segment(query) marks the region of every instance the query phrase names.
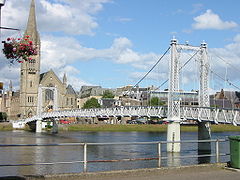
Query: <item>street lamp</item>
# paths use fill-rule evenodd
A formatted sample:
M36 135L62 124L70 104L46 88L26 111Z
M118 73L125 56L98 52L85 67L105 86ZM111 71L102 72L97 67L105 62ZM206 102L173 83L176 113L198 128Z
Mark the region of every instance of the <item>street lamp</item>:
M1 9L3 5L4 7L5 1L6 0L0 0L0 34L1 34ZM0 36L1 36L1 35L0 35Z

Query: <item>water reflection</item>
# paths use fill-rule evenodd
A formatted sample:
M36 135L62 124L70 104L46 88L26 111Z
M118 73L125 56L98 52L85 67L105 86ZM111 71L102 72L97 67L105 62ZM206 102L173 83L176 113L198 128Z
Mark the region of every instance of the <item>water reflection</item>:
M198 151L198 155L199 155L202 157L198 157L198 164L209 163L211 162L211 157L209 155L211 154L211 150L204 150L206 151L201 150L203 151Z
M180 158L178 157L180 157L180 153L176 152L175 153L171 152L170 152L168 153L167 154L167 166L171 166L169 167L174 166L180 166L181 164Z
M62 132L56 135L43 134L38 134L21 131L11 132L0 132L0 144L44 144L63 143L86 142L97 142L101 143L108 142L139 142L162 141L166 140L166 133L130 132ZM83 146L55 146L41 147L13 147L1 148L0 153L0 164L11 164L49 162L62 162L79 161L83 160ZM103 160L126 159L149 158L154 158L158 157L157 149L157 145L137 145L131 144L129 145L119 145L111 146L107 145L101 146L88 146L88 160ZM83 163L75 163L73 164L40 165L30 166L0 167L0 176L7 175L42 174L66 173L83 172ZM159 161L155 160L149 160L147 161L131 161L112 163L88 163L88 171L113 170L128 169L157 167ZM166 144L162 144L162 156L169 158L166 160L162 160L162 166L171 166L190 165L190 164L215 162L215 157L187 158L181 159L177 158L180 154L178 153L166 153ZM212 152L197 152L197 143L185 143L181 148L181 156L202 154L209 154ZM187 140L197 139L197 133L187 133L183 132L180 139ZM238 132L234 133L212 133L212 139L223 138L229 135L237 135ZM226 153L230 152L227 144L220 144L220 151ZM226 162L228 159L222 159Z

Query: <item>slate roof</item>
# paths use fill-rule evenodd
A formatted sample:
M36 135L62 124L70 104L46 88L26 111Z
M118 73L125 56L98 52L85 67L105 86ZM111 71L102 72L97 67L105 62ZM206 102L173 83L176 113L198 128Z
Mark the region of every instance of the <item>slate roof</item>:
M75 96L76 93L72 86L70 85L68 85L66 89L67 89L66 95L67 94L74 94Z

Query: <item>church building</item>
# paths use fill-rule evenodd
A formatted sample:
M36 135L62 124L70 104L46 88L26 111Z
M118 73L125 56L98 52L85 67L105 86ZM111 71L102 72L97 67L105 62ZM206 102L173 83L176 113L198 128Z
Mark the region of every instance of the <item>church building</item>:
M65 73L62 80L56 75L52 69L44 73L40 73L40 64L45 62L41 62L41 43L40 36L37 29L37 24L35 10L35 0L32 0L31 3L27 26L24 36L28 35L30 39L37 48L37 55L30 56L33 59L21 62L20 77L20 90L16 92L12 92L12 86L11 81L9 85L9 90L4 94L3 99L4 103L2 103L7 114L9 120L21 119L25 118L30 117L39 113L48 111L57 110L69 110L77 108L77 95L72 86L67 84L67 78Z

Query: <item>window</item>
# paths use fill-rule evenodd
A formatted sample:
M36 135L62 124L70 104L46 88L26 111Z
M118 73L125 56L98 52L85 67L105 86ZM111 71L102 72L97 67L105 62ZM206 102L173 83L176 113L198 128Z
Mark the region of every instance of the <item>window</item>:
M34 97L32 96L28 96L27 100L29 103L33 103L34 101Z
M49 89L46 89L45 92L45 100L47 101L54 100L54 94L53 90Z
M30 81L30 87L34 86L33 85L32 81Z

